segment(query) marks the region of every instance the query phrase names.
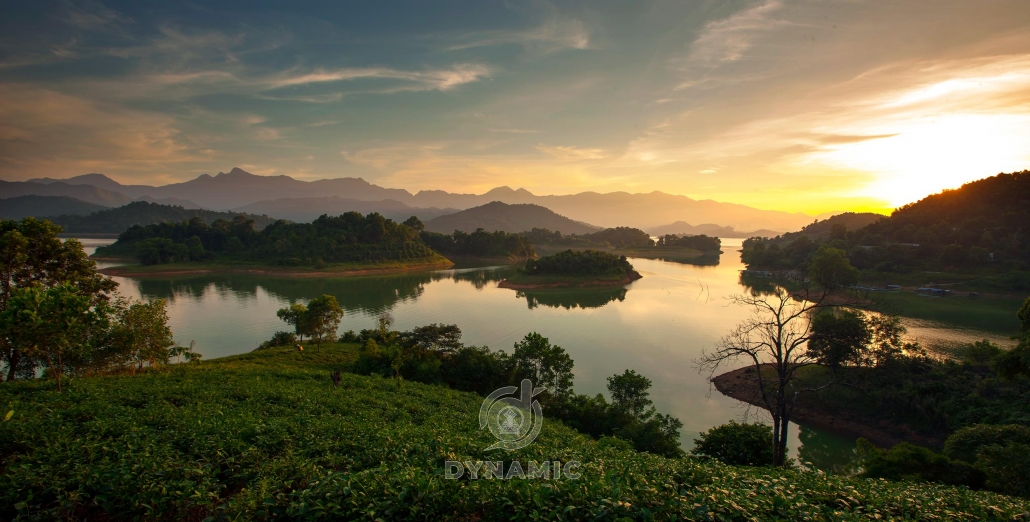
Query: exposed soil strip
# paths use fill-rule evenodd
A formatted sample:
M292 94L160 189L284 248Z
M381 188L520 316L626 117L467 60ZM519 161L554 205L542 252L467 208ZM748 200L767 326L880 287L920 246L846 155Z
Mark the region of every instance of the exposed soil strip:
M829 411L821 409L809 398L801 397L797 402L791 420L810 426L853 438L864 438L881 447L889 447L901 442L908 442L926 447L940 448L944 441L917 433L907 426L895 424L885 420L876 421L850 414L846 411ZM760 397L757 374L753 365L716 376L711 380L718 391L725 395L763 409L766 407Z

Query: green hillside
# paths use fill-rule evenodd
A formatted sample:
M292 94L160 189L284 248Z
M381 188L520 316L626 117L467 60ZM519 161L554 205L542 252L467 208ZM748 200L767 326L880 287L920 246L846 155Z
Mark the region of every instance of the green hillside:
M511 233L518 233L537 228L558 231L564 234L585 234L598 231L600 228L564 217L542 206L531 204L508 204L497 201L483 205L432 219L424 223L427 231L449 234L455 231L472 232L481 228L489 232L500 231Z
M20 220L29 216L39 218L67 214L75 214L84 215L103 210L109 208L104 206L79 200L75 198L66 196L47 196L27 195L5 199L0 199L0 219L7 219Z
M1027 500L945 486L828 476L821 473L727 466L693 458L669 459L596 442L548 419L536 441L522 450L485 452L494 439L476 423L482 397L437 386L343 373L338 387L330 382L330 371L345 368L354 360L358 345L337 344L313 353L277 348L206 362L181 370L169 369L132 376L71 379L63 395L55 392L50 381L14 382L0 387L0 410L14 412L0 426L0 519L48 519L247 520L251 519L394 520L860 520L896 518L934 520L1013 520L1030 510ZM580 479L444 479L446 460L511 462L580 461Z
M238 216L254 220L256 227L262 228L274 222L274 219L264 215L258 216L229 212L219 212L201 209L187 209L180 206L165 205L143 201L136 201L123 206L99 211L88 214L84 212L67 211L48 219L62 226L66 233L92 233L119 234L136 225L145 226L155 224L187 221L195 217L199 218L205 223L210 224L220 219L231 221Z
M920 286L929 282L947 283L957 289L984 289L1010 292L1030 290L1030 241L1025 237L1030 226L1030 170L1011 174L1002 174L968 183L955 190L946 190L895 210L891 216L855 229L844 222L836 223L819 222L809 227L819 227L818 231L789 234L769 240L751 238L744 242L742 261L754 268L795 268L807 265L807 260L823 244L845 251L853 266L863 270L863 279L869 281L889 281ZM829 233L822 234L825 224L829 224Z

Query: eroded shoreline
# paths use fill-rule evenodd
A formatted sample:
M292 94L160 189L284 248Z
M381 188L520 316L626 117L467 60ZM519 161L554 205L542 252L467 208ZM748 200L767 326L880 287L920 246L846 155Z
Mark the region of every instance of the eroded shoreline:
M820 409L809 401L799 399L795 407L791 420L840 435L856 438L863 438L880 447L890 447L901 442L908 442L919 445L935 448L941 447L944 441L922 435L906 426L894 424L887 421L873 421L843 412L828 411ZM749 366L724 373L713 378L712 382L717 390L722 394L760 408L767 409L760 396L757 377L754 366Z

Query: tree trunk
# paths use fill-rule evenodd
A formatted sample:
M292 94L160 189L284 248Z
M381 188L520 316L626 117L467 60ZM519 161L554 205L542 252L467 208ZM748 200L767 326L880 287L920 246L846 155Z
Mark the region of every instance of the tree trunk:
M787 455L787 442L789 426L789 415L784 412L780 422L780 427L781 433L779 439L780 446L778 449L780 461L777 465L782 466L786 464L787 460L786 453Z
M57 389L59 393L63 393L61 380L62 368L60 353L58 355L58 362L57 367L55 371L55 375L57 384Z
M9 361L9 368L8 373L6 379L8 381L13 381L16 376L17 366L21 359L21 355L19 351L12 347L8 361Z

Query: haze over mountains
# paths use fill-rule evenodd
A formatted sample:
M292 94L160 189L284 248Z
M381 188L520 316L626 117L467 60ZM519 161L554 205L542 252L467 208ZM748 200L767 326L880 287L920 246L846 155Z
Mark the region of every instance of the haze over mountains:
M654 236L660 236L669 234L676 235L702 235L713 236L723 238L747 238L759 236L764 237L778 236L779 232L767 229L763 229L748 231L741 231L737 230L732 227L724 226L708 223L697 225L692 225L684 221L677 221L677 222L666 225L651 228L645 231Z
M489 231L502 231L510 233L519 233L538 228L561 232L565 234L585 234L596 232L601 228L567 218L539 205L529 204L511 204L495 201L484 205L442 216L425 222L425 229L429 231L449 234L455 231L473 232L479 228Z
M302 220L324 213L341 213L349 210L374 211L389 215L408 211L399 205L410 207L413 214L426 218L482 205L495 201L511 204L529 203L542 206L570 219L603 227L626 226L649 229L678 221L713 223L738 230L766 229L777 232L797 230L814 219L806 214L764 210L737 204L703 200L657 192L632 194L624 192L537 196L525 190L499 187L484 194L457 194L436 190L425 190L414 194L402 189L383 188L359 178L326 179L308 182L285 176L257 176L234 167L230 172L214 176L202 175L190 181L161 186L124 185L100 174L88 174L63 180L39 178L24 182L0 182L0 198L34 194L70 196L87 202L110 206L121 205L133 200L144 200L217 210L229 210ZM358 210L358 201L376 204L360 205L364 210Z

